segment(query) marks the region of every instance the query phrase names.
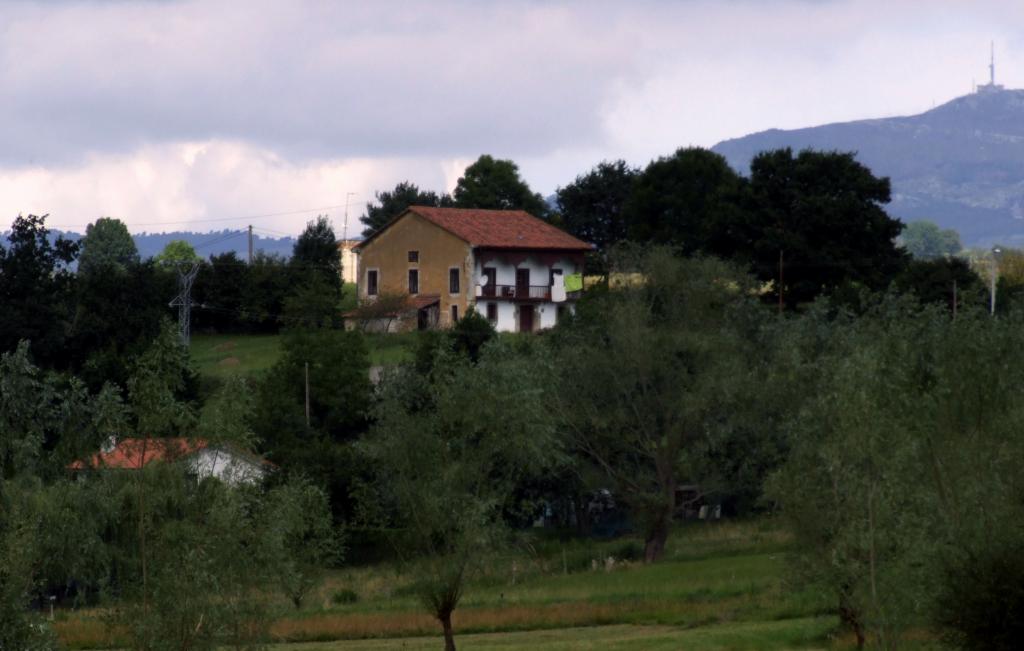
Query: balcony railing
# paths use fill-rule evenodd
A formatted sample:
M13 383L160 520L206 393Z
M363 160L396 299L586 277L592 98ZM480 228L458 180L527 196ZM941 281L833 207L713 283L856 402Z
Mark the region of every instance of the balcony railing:
M485 298L495 298L513 300L551 301L551 286L497 285L486 285L482 287L481 296ZM574 299L579 297L580 292L567 292L567 298Z

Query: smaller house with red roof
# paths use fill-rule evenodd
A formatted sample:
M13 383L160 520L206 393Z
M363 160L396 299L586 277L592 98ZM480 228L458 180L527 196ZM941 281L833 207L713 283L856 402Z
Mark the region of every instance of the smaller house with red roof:
M345 316L357 318L360 312L371 316L388 331L452 326L472 307L500 331L531 332L554 326L562 316L571 313L580 292L584 255L594 247L521 210L485 210L412 206L357 246L359 309ZM375 304L382 308L378 316L373 309Z
M112 439L105 443L101 451L86 459L73 462L67 468L73 472L79 472L104 469L137 470L153 463L185 463L189 473L198 479L215 477L230 485L259 484L273 467L271 463L254 454L246 452L230 445L215 445L204 439L170 438L132 438Z

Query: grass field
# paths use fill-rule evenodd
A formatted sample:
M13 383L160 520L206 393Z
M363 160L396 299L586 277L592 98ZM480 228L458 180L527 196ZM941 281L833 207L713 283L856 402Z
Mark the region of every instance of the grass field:
M456 644L465 649L529 649L533 651L573 651L580 650L609 651L676 651L682 649L697 651L800 649L827 649L827 634L835 626L831 618L819 617L775 622L759 622L712 626L689 629L667 626L613 625L523 632L472 634L457 637ZM439 648L438 636L401 639L366 640L289 644L271 647L283 651L374 651L388 649L406 649L410 651L435 650Z
M281 354L281 336L276 335L197 334L192 336L190 351L192 361L203 380L215 382L236 374L252 377L271 368ZM370 354L371 366L392 366L411 359L415 338L415 333L386 335L380 334L365 335Z
M670 540L666 560L652 566L630 561L604 562L611 555L634 557L639 541L565 542L529 534L517 548L485 559L454 616L457 642L462 649L529 649L533 651L580 649L775 649L852 648L853 640L829 637L838 622L828 614L829 600L819 593L788 590L782 581L789 537L770 522L724 523L691 523L679 528ZM297 611L282 599L270 633L278 651L311 651L379 649L435 649L441 646L439 625L423 611L411 588L409 567L385 563L331 571L320 589ZM69 648L103 647L117 642L104 635L100 617L87 612L61 615L57 628ZM336 604L332 597L345 589L356 593L356 603Z

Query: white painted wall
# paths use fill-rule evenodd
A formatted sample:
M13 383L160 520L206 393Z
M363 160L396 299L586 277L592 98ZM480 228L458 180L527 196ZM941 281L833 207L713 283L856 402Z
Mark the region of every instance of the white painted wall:
M530 284L534 286L546 285L549 281L549 276L551 267L562 269L564 274L578 273L576 266L568 259L562 259L550 266L542 263L532 258L528 258L518 266L497 258L489 259L485 265L481 264L480 259L474 258L474 275L472 284L478 284L482 278L482 270L484 266L495 267L498 285L514 285L516 281L515 277L517 268L530 268Z
M580 272L569 258L560 259L553 265L546 265L533 258L528 258L518 265L496 258L491 258L483 265L479 259L475 258L471 288L475 295L475 286L482 282L484 266L496 268L496 284L501 285L516 285L516 268L530 268L530 285L541 286L548 284L551 267L561 269L564 275ZM487 303L492 302L498 304L498 320L494 327L501 332L518 332L518 304L508 299L490 299L482 296L476 298L476 311L486 317L487 311ZM557 324L557 303L533 303L535 311L534 320L536 329L550 328ZM568 306L570 310L575 310L574 301L568 301L562 304Z
M261 482L267 471L265 467L239 455L226 450L215 448L204 448L189 457L187 461L191 472L198 478L216 477L229 485L254 484Z

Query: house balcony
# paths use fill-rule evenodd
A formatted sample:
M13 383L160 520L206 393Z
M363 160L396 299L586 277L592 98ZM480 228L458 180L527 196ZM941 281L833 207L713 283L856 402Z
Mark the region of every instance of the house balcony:
M499 285L489 285L482 286L481 298L511 300L518 301L551 302L551 286ZM566 292L566 300L578 299L581 294L578 290L573 292Z

